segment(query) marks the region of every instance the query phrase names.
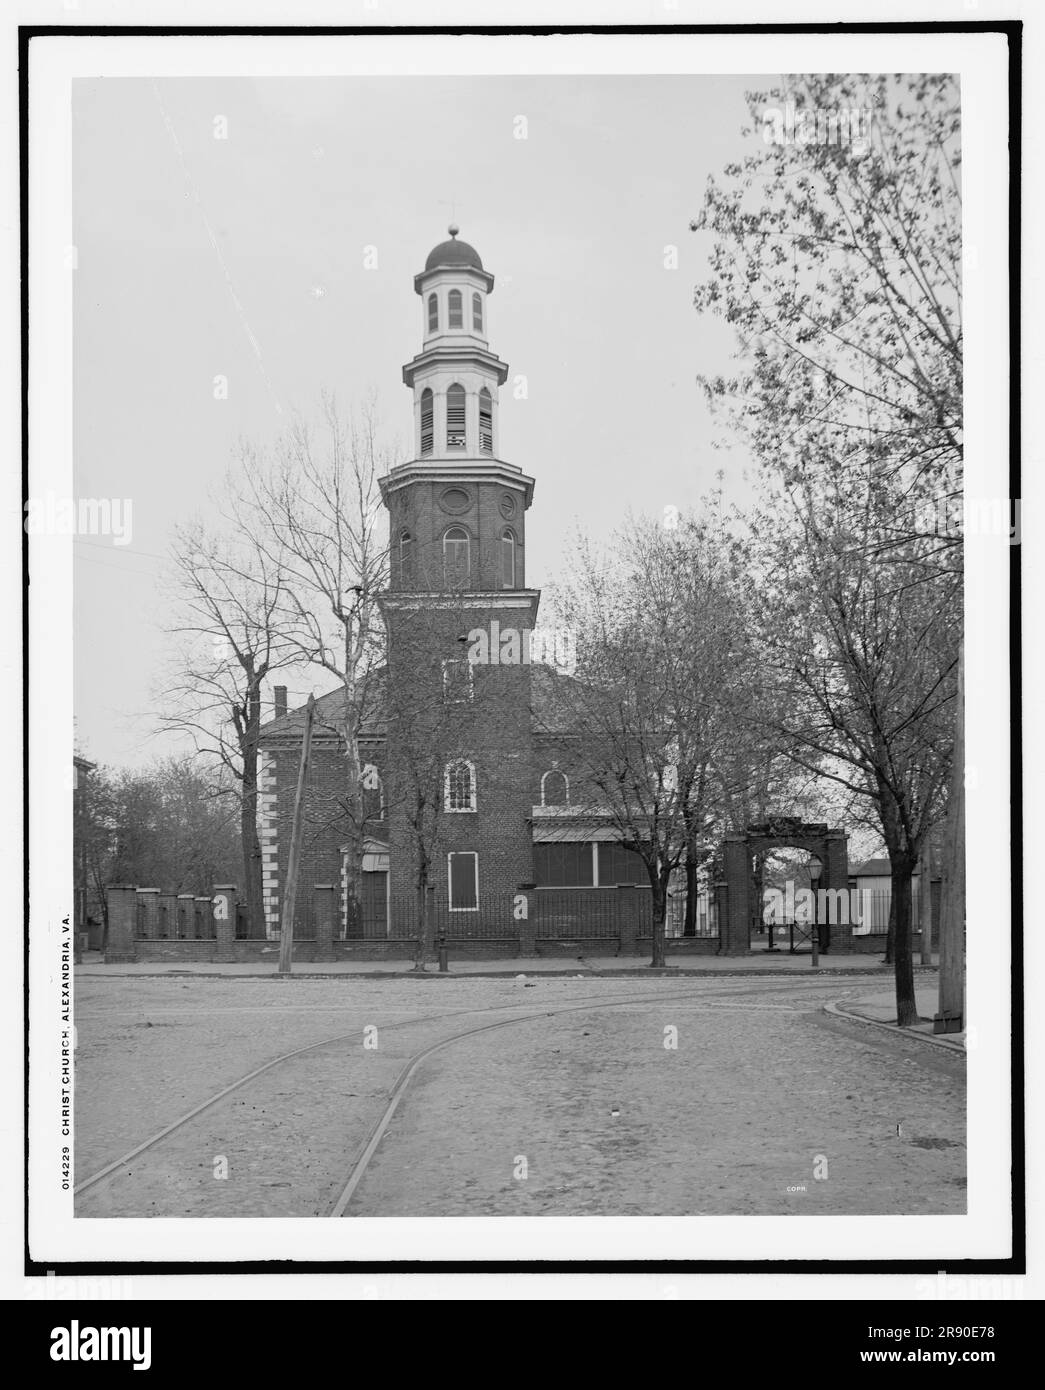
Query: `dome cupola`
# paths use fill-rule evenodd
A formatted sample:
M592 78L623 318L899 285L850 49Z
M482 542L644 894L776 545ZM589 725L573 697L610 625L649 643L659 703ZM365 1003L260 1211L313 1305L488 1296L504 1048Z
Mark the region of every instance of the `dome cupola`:
M483 271L482 261L477 251L468 243L456 240L460 229L455 222L448 227L450 239L439 244L428 255L425 266L426 272L441 268L457 268L466 266Z

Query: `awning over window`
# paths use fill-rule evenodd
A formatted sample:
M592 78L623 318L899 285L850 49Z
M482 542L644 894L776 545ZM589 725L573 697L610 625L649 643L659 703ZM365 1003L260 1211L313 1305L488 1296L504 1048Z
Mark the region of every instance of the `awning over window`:
M619 839L619 832L612 826L604 824L600 825L588 823L560 823L535 817L532 826L533 843L549 843L607 841L615 841Z

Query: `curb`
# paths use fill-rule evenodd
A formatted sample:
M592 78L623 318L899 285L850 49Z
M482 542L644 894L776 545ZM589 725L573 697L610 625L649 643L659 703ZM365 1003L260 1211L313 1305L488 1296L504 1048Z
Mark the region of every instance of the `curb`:
M635 978L734 979L754 978L779 980L893 978L892 968L834 968L803 971L760 968L703 970L678 967L655 968L648 966L597 970L579 963L573 969L524 971L512 970L426 972L417 974L411 970L391 971L337 971L305 970L281 977L276 971L243 973L177 969L114 974L104 968L78 968L79 977L110 979L128 978L141 979L191 978L195 979L258 980L282 979L299 981L318 980L422 980L514 979L523 973L530 982L542 979L583 977L593 979Z
M832 1015L887 1031L895 1036L916 1039L966 1056L966 1049L964 1045L951 1041L944 1037L905 1029L898 1029L895 1025L868 1018L843 1007L838 1003L825 1003L822 1010Z

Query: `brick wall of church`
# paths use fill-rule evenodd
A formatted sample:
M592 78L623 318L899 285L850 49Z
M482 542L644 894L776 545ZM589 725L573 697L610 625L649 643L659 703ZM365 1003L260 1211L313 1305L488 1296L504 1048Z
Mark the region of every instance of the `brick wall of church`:
M452 852L476 852L479 857L479 900L508 893L532 877L532 844L529 823L533 775L529 668L521 664L474 667L474 699L454 705L448 713L443 702L442 659L463 659L468 650L456 640L464 632L497 621L503 630L528 626L528 609L496 607L395 615L392 621L390 686L399 678L409 695L400 711L390 714L388 734L391 889L392 905L412 903L416 879L415 843L408 824L409 769L401 765L412 738L419 754L427 750L410 730L402 740L396 737L396 720L407 721L414 705L428 710L432 723L434 745L431 750L435 766L460 756L475 765L476 811L441 811L438 843L431 876L442 903L447 901L447 855Z
M315 884L336 884L340 902L342 878L342 849L347 837L347 819L339 802L345 799L347 764L339 749L325 743L313 744L306 803L295 929L307 930L311 920L312 890ZM300 760L300 748L289 747L267 753L266 760L271 779L278 788L278 808L268 807L268 822L276 845L272 857L277 883L266 895L278 903L275 920L269 919L270 925L278 929L290 847L294 798ZM382 757L373 748L364 753L364 761L374 763L383 774ZM383 822L374 821L372 830L379 838L384 832Z

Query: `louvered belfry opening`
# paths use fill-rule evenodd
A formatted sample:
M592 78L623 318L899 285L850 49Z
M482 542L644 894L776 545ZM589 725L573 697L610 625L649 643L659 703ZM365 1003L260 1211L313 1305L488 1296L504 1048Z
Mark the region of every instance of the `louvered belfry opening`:
M421 401L420 430L420 448L421 456L426 456L432 454L434 445L434 399L432 390L427 388L422 392Z
M457 448L464 449L466 445L466 398L463 386L456 384L447 389L447 449Z
M438 328L438 299L436 293L431 293L428 298L428 328L429 332L435 332Z
M482 300L480 294L476 292L472 295L473 318L473 331L481 334L483 331L483 319Z
M448 299L448 325L450 329L461 329L463 325L463 319L462 296L459 290L454 289L449 292Z
M489 454L493 453L492 402L492 396L488 389L484 387L480 392L479 401L479 431L480 451Z

